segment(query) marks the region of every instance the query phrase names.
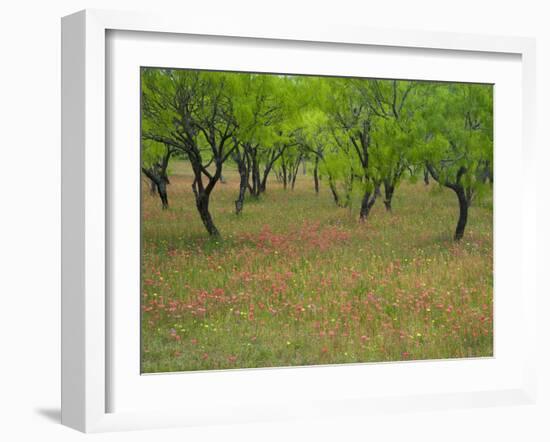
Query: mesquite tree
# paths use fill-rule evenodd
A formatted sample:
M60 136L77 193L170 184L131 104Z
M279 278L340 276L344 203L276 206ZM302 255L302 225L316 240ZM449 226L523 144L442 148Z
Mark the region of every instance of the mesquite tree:
M304 157L313 158L313 169L314 189L317 196L319 194L320 186L320 165L325 162L324 154L325 150L331 143L330 136L330 132L328 129L328 118L325 112L321 111L318 107L313 107L302 113L302 128L297 135L297 140L302 150ZM335 184L333 179L329 184L336 203L338 204L338 197L335 193ZM325 170L327 174L329 169Z
M457 240L463 237L472 200L483 187L492 184L492 86L465 84L420 83L411 81L338 78L142 68L142 171L151 181L165 208L169 207L166 186L169 182L167 169L170 158L175 155L187 160L193 172L192 190L199 215L209 235L220 235L210 212L210 196L222 176L223 165L229 160L237 166L239 181L239 191L235 201L235 213L242 213L246 195L258 198L267 188L269 176L274 172L284 187L294 188L300 168L310 162L315 193L319 194L322 180L327 184L336 205L351 208L359 200L359 220L365 221L377 199L383 196L385 208L391 212L393 195L408 171L414 177L423 175L428 184L428 175L441 185L453 190L458 199L459 215L455 236Z
M268 177L276 162L283 154L289 145L289 124L292 124L293 112L292 104L295 97L290 91L294 87L292 79L284 77L269 76L256 74L239 74L239 93L234 99L234 105L233 110L238 126L234 137L236 149L232 156L238 168L241 177L239 195L235 203L237 213L241 213L244 202L244 198L247 190L252 197L258 197L266 190Z
M353 83L359 94L364 105L368 107L372 115L372 137L375 141L377 146L376 153L378 157L377 167L381 177L384 190L384 204L387 210L391 212L393 195L409 165L409 154L415 143L414 117L419 104L416 99L415 92L417 83L411 81L397 80L378 80L374 79L366 81L357 81Z
M361 222L366 220L378 196L381 181L379 172L372 160L372 152L377 148L372 138L373 113L368 104L362 99L359 88L356 83L365 81L356 79L332 79L332 94L329 100L329 115L331 119L333 139L343 154L353 159L354 168L351 172L351 178L360 188L362 194L359 215Z
M323 159L320 165L320 175L327 181L334 203L339 207L346 207L351 209L352 200L357 190L357 185L356 181L360 180L360 173L357 162L346 144L342 143L340 147L330 146L324 150Z
M142 106L143 110L142 131L142 138L162 143L184 153L191 164L194 176L192 188L198 213L208 233L212 236L219 236L219 232L213 221L209 207L211 193L222 176L222 166L235 149L235 145L230 142L236 131L237 125L234 115L232 98L235 85L235 74L230 74L184 70L165 70L142 68Z
M287 144L275 165L277 174L280 182L282 182L285 191L289 185L293 191L300 166L302 164L305 154L305 152L298 143L290 145Z
M458 84L432 84L426 86L430 93L426 95L426 105L418 122L423 126L424 141L422 154L427 168L433 179L443 186L453 190L457 197L459 208L459 214L454 239L458 241L463 237L468 218L468 210L476 194L482 190L492 172L493 132L493 112L492 85Z
M146 177L150 180L151 186L151 193L159 196L163 209L168 209L169 205L168 200L167 186L170 182L168 176L168 168L169 162L174 150L170 145L144 140L142 143L142 171Z

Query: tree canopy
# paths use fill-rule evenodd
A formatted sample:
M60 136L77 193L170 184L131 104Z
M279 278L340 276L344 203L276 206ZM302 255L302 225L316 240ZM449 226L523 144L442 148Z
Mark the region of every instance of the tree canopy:
M303 76L149 68L142 68L142 171L154 183L169 183L166 168L171 155L183 156L190 162L194 175L192 188L199 214L209 235L220 235L210 213L209 202L213 190L222 177L224 164L235 163L240 173L240 190L235 203L236 213L242 213L246 193L257 199L266 191L270 176L275 175L289 190L293 188L299 165L313 164L313 184L318 195L321 180L325 180L337 205L350 207L355 195L359 196L359 220L365 221L382 190L386 210L392 211L392 198L401 181L407 177L414 178L425 171L442 186L454 191L458 199L459 217L454 239L461 239L467 222L468 208L477 193L492 182L493 154L493 94L491 85L394 80Z

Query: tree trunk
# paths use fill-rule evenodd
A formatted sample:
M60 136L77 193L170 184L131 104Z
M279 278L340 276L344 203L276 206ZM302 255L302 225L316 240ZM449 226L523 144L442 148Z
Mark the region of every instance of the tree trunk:
M461 177L467 172L466 168L462 167L457 171L456 178L454 182L440 180L439 175L434 167L428 163L426 165L433 179L448 188L454 191L457 196L459 204L459 217L456 228L454 238L455 241L459 241L463 238L468 216L468 209L474 194L473 188L465 189L461 182Z
M256 166L253 172L254 185L253 186L255 190L254 196L258 197L260 195L260 191L261 185L260 178L259 165L256 161Z
M196 206L200 215L202 221L206 229L210 236L220 236L219 232L214 224L213 220L209 211L209 199L210 195L205 192L195 193L196 197Z
M297 167L291 178L291 190L294 190L296 181L296 179L298 171L298 167Z
M459 203L459 217L456 229L455 231L454 240L457 241L461 240L463 237L465 229L467 223L469 203L465 190L462 186L457 186L454 190L457 196Z
M163 172L157 172L156 168L142 168L142 171L150 181L150 191L153 196L157 192L162 204L162 209L168 209L167 185L169 182L167 175Z
M339 197L337 192L335 184L331 176L329 174L329 185L335 204L340 207Z
M247 190L249 175L249 171L247 165L248 163L246 154L242 154L238 147L232 154L232 158L237 165L240 178L239 185L239 192L237 200L235 202L235 207L237 215L241 213L243 208L246 190Z
M317 196L319 193L319 181L318 170L319 160L318 156L315 156L314 170L313 172L314 180L315 192Z
M291 170L291 175L290 179L291 185L291 189L294 190L297 176L298 175L300 163L302 163L302 156L300 155L296 162Z
M267 180L273 166L273 163L266 165L266 168L265 166L263 177L260 183L260 193L265 193L267 184Z
M261 184L260 181L260 173L259 168L260 166L257 155L257 148L246 144L246 150L250 159L250 166L249 170L250 176L252 183L248 185L251 196L255 197L255 198L259 197Z
M167 184L165 180L162 177L157 184L157 187L158 193L162 203L162 207L165 211L169 207L168 200L166 184Z
M360 221L364 222L367 218L376 200L377 194L376 190L372 193L372 197L370 191L366 191L363 197L360 210Z
M384 204L387 211L390 212L392 211L392 200L395 187L389 180L388 181L384 181Z
M424 183L426 186L429 185L429 173L427 168L425 168L424 171Z
M237 215L241 213L243 208L245 195L247 187L247 183L248 179L246 169L244 162L238 162L238 167L240 176L240 180L239 193L237 200L235 202L236 213Z
M153 180L149 178L149 183L150 195L154 196L156 194L157 190L157 186L154 180Z
M251 195L255 197L258 197L260 193L260 180L259 165L256 159L254 158L252 162L252 169L251 173L252 177L252 184Z
M354 175L352 174L347 184L347 187L345 197L345 202L343 203L343 207L349 207L351 210L351 203L353 188L354 179Z

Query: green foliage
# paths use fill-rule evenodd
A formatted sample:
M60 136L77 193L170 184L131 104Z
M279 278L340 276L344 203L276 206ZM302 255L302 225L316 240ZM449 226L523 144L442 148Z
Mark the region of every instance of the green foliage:
M493 181L492 85L393 80L277 75L143 68L142 73L142 107L143 159L144 165L152 163L162 154L163 144L172 146L183 157L196 162L200 180L214 164L219 175L225 160L247 162L259 193L270 171L293 175L302 161L316 162L321 179L328 179L346 200L354 194L371 193L382 186L395 190L407 175L413 180L428 168L440 184L449 187L458 185L465 190L469 202ZM241 145L242 155L235 157L229 155Z
M472 191L482 191L488 175L492 176L493 162L493 115L492 86L475 84L431 84L426 86L425 102L418 120L418 130L424 141L418 145L418 158L432 165L439 176L440 183L457 183Z

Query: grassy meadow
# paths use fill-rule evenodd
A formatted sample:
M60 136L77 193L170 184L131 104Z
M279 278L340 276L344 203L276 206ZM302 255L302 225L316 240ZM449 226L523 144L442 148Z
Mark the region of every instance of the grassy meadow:
M473 201L463 241L452 241L458 209L455 193L436 184L404 181L394 194L393 213L387 213L380 197L365 223L358 222L358 199L351 209L337 208L325 183L321 182L320 195L315 196L312 175L299 173L295 190L284 190L271 174L266 193L257 200L247 197L242 215L234 215L234 201L238 193L238 173L229 166L224 166L224 183L218 183L211 197L211 213L223 238L209 238L200 220L191 188L193 175L188 162L171 162L168 210L162 210L158 196L150 194L145 180L142 187L142 373L156 372L286 366L491 356L493 351L492 284L493 264L492 193Z

